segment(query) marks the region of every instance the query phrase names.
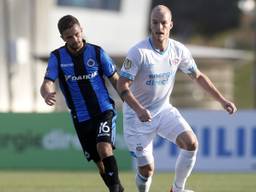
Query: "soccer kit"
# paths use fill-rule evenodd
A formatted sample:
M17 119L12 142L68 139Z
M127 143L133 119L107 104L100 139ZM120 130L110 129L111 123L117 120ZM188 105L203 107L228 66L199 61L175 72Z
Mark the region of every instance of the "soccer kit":
M114 107L114 102L110 97L106 88L103 76L110 78L117 71L111 59L101 47L84 42L85 45L77 55L74 55L68 51L66 45L52 52L49 59L45 79L55 81L58 77L60 88L65 98L67 105L70 110L72 117L81 145L88 160L98 161L99 157L96 148L96 142L109 142L114 144L116 127L115 123L116 113Z
M141 122L137 116L135 111L126 103L124 103L123 108L124 114L123 118L124 126L124 136L129 149L135 157L144 156L148 157L147 162L138 162L140 166L153 162L153 156L152 152L153 146L153 139L157 134L162 137L170 141L175 143L177 136L184 131L192 131L191 128L181 115L178 110L169 103L169 99L174 85L176 71L179 70L187 74L194 72L197 68L196 64L189 50L182 44L172 39L169 39L168 46L166 50L162 52L154 48L150 37L140 42L130 49L121 70L120 75L133 81L130 88L131 91L135 97L145 108L149 110L152 116L152 121L148 122Z

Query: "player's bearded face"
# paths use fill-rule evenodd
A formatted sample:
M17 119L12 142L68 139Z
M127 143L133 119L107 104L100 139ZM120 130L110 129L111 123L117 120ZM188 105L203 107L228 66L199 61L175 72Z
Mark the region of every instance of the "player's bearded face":
M79 51L83 46L83 44L82 29L79 25L75 24L74 26L69 29L65 30L62 35L63 40L66 42L68 47L74 51Z

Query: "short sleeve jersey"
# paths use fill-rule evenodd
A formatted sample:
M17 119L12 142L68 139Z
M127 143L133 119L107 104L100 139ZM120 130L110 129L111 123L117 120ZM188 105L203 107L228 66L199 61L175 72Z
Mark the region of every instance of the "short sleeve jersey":
M172 39L169 39L169 43L167 48L164 52L160 52L153 48L151 38L148 38L140 42L130 49L127 56L121 69L120 75L133 81L130 88L132 92L138 101L151 112L152 115L154 116L160 112L164 107L169 105L169 98L172 91L175 79L175 75L178 69L187 74L191 73L197 69L196 64L189 50L182 44ZM133 115L136 113L124 102L124 112L126 116Z
M110 97L103 78L105 76L109 78L116 72L116 68L111 59L105 52L101 47L92 44L86 43L86 45L83 49L80 54L75 56L71 54L65 46L62 47L52 52L49 59L48 64L47 70L44 78L49 80L54 81L58 78L60 87L63 94L65 98L67 105L71 111L73 118L76 118L79 122L88 120L98 115L107 110L114 110L114 102Z

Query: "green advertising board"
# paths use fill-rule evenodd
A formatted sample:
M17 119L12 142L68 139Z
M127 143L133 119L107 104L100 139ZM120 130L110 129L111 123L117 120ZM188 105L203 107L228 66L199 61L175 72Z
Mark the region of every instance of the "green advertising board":
M95 168L95 166L93 162L88 163L84 156L69 114L67 113L8 113L0 113L0 169L54 169L91 170ZM126 170L132 168L131 158L123 139L122 132L122 114L119 112L117 120L117 125L116 148L115 153L120 169Z

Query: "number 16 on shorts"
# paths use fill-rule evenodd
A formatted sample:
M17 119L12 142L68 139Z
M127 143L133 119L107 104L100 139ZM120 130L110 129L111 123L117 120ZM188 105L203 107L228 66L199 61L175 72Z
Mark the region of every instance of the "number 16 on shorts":
M99 127L99 131L98 136L110 136L110 130L111 132L109 125L108 127L108 123L106 120L105 122L101 122Z

